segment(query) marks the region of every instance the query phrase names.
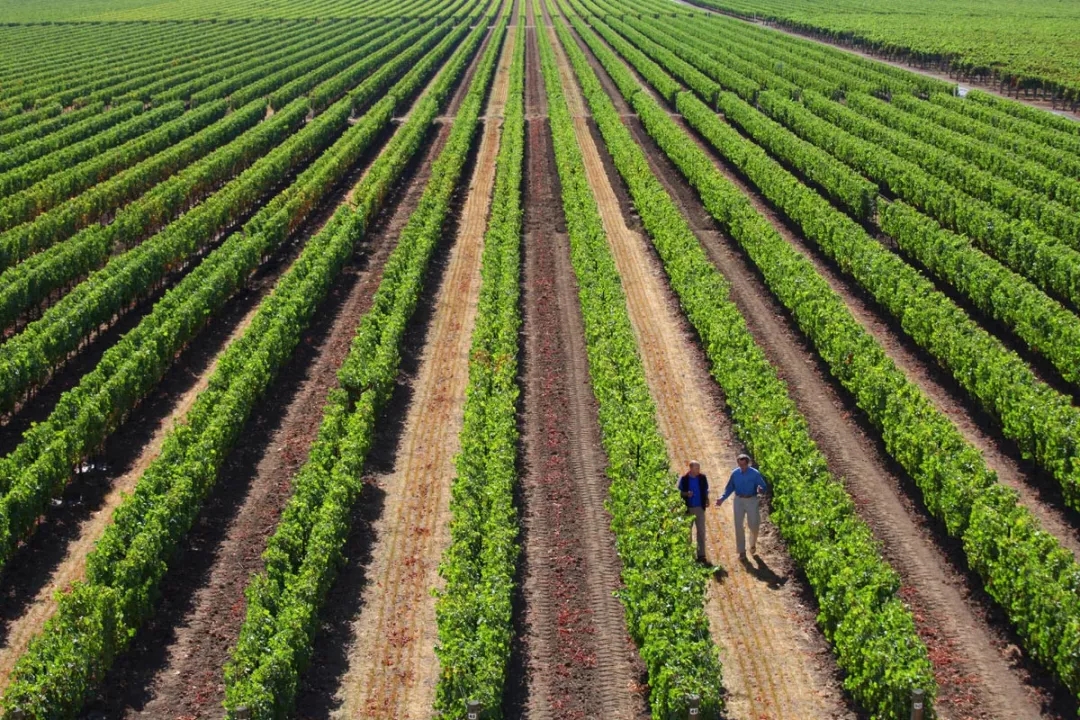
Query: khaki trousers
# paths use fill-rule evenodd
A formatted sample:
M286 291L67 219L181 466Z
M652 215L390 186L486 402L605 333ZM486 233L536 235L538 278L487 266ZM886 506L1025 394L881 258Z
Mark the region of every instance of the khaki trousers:
M744 520L749 526L751 551L755 551L760 524L759 497L745 498L734 496L734 513L735 531L737 551L740 555L745 554L746 548L744 530Z
M694 524L696 536L697 552L697 558L702 559L706 558L706 543L705 539L706 525L706 520L705 509L701 507L688 508L688 513L694 517Z

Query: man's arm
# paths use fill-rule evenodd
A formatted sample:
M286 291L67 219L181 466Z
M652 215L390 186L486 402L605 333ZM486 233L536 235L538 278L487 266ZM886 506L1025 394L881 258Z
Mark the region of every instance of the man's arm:
M726 486L724 493L717 501L717 506L721 505L735 490L735 477L733 472Z
M757 486L763 493L768 492L768 487L763 477L758 470L755 478Z

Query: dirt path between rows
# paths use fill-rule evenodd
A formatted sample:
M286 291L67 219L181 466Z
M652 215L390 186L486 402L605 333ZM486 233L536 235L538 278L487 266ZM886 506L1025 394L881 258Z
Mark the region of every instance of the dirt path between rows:
M768 295L751 263L725 238L718 234L710 238L699 233L714 263L733 285L732 293L756 337L783 375L801 411L807 416L813 437L827 456L831 470L842 476L860 511L884 545L886 557L903 578L902 597L913 607L920 635L928 645L941 691L938 710L941 717L968 718L1042 718L1039 701L1022 681L1007 655L1008 643L989 626L986 606L972 601L971 592L979 587L977 579L967 578L956 556L959 549L935 533L918 500L919 492L877 445L855 419L862 412L836 387L810 345L801 342L784 309ZM797 248L802 243L755 197L755 203Z
M954 544L942 539L916 498L919 492L874 439L874 430L860 425L861 413L836 383L780 305L765 288L753 266L734 242L722 234L692 188L651 139L637 119L627 123L648 157L654 172L679 204L714 263L731 284L731 294L757 340L788 385L793 398L809 422L813 437L828 459L831 470L844 478L861 514L884 545L885 556L903 578L902 598L913 608L920 635L928 645L941 691L937 711L942 718L1024 718L1057 717L1054 711L1040 707L1047 700L1009 656L1008 641L997 627L976 579L966 575ZM714 165L740 188L788 240L798 245L796 236L743 180L714 157ZM610 96L618 93L603 71L598 72ZM690 133L697 143L710 154L706 145Z
M709 590L706 609L723 661L728 714L734 718L773 718L844 717L847 711L828 675L820 670L807 636L815 631L795 620L786 593L776 592L787 582L769 567L786 551L773 537L763 539L759 556L740 565L732 540L733 522L729 508L708 513L708 557L721 568ZM647 250L647 240L628 227L604 162L585 118L575 118L575 131L585 159L586 173L593 189L628 300L628 307L657 411L659 427L667 442L673 469L681 471L690 457L699 460L719 491L739 449L699 353L687 352L687 331L655 260ZM556 50L564 88L581 103L580 93L561 47Z
M802 243L799 233L789 232L789 236L815 263L837 291L841 293L861 324L875 336L906 375L923 389L938 408L959 428L965 439L979 450L1003 483L1018 491L1022 502L1039 521L1044 529L1055 536L1076 558L1080 560L1080 514L1066 507L1059 483L1032 462L1023 460L1015 444L1002 436L998 422L979 407L978 402L959 386L948 371L939 367L936 360L907 337L896 322L851 281L834 271L834 267L812 243ZM778 226L786 223L766 202L759 202L759 209ZM992 321L981 323L992 334L1002 332ZM967 309L969 315L978 324L981 313ZM1007 333L1002 333L1006 347L1015 342ZM1037 360L1033 369L1038 376L1042 371ZM945 287L945 292L956 294L952 289ZM1031 354L1021 351L1022 358Z
M219 717L224 693L222 670L245 615L243 591L251 574L262 568L262 551L290 494L290 480L304 463L319 426L327 394L337 384L336 373L349 350L359 320L366 311L381 279L383 266L409 216L417 208L434 160L449 136L449 124L433 130L426 149L384 206L388 208L368 233L366 255L347 269L335 287L325 316L320 316L277 383L280 394L267 398L249 422L249 442L235 451L223 473L237 489L230 493L216 493L208 504L207 517L193 534L184 552L195 561L167 579L163 604L152 630L141 634L136 650L124 658L111 676L114 697L106 697L110 716L137 718L186 718ZM336 204L323 215L324 222L340 204L350 201L353 189L371 167L366 162L343 185ZM465 95L464 79L449 104L456 109Z
M468 376L468 358L480 286L480 265L501 132L498 119L507 96L513 35L507 35L488 105L489 121L485 124L469 192L461 215L459 231L441 287L393 472L378 481L385 496L384 513L374 526L375 541L361 613L354 626L349 665L338 694L342 702L338 717L357 718L426 718L430 715L439 668L434 650L437 635L432 588L439 586L438 562L449 541L449 498Z
M982 607L971 607L969 582L939 543L913 496L918 492L855 418L862 413L838 390L810 345L805 342L783 308L762 285L752 265L720 231L689 188L678 189L682 180L675 168L659 160L660 150L650 153L650 163L684 208L698 207L691 214L698 235L714 263L732 284L732 295L757 340L788 385L789 391L808 421L814 439L828 459L830 470L843 478L862 515L884 546L886 558L903 578L902 598L914 609L919 634L928 646L941 690L937 711L942 718L1041 718L1032 690L1022 684L1005 656L1006 644L989 626ZM636 122L635 135L642 142L648 135Z
M620 587L621 567L604 504L609 488L597 417L598 409L590 387L585 342L550 135L531 5L527 35L527 129L524 264L524 336L522 441L524 456L521 489L523 555L520 564L516 636L504 715L532 720L577 720L599 714L618 720L642 720L648 717L644 667L627 632L623 607L614 594Z
M736 179L758 209L794 244L813 261L818 270L843 297L859 322L879 341L906 376L922 388L938 408L959 428L965 439L979 450L1003 483L1018 491L1022 502L1039 521L1044 529L1055 536L1063 546L1080 560L1080 515L1065 506L1059 484L1031 462L1024 461L1014 443L1003 437L996 421L955 381L947 370L940 368L936 360L907 337L897 323L851 280L837 272L834 265L813 243L806 242L767 201L731 169L727 174ZM986 326L992 335L996 328L991 324ZM975 321L979 321L978 313L969 313ZM1007 336L1004 341L1007 346L1011 340Z

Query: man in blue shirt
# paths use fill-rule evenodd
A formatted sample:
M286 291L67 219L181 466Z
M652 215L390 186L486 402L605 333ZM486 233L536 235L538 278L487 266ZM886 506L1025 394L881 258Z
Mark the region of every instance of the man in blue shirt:
M744 531L744 520L749 524L750 534L750 553L756 556L756 543L760 526L759 493L767 491L767 486L759 471L750 466L750 458L743 453L737 457L738 466L732 473L723 495L717 500L716 505L720 507L729 495L735 494L734 507L735 533L737 550L740 558L746 560L746 551Z
M708 506L708 482L706 476L700 473L700 466L698 462L691 460L688 469L688 473L679 479L679 490L686 504L688 514L694 515L694 522L697 545L697 558L699 562L706 563L705 528L705 510Z

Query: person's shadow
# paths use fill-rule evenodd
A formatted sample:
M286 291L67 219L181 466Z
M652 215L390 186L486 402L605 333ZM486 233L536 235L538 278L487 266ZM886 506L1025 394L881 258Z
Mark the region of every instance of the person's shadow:
M773 571L759 555L755 554L752 556L753 561L748 557L744 557L740 558L740 562L749 573L759 580L766 583L769 588L775 590L779 589L788 582L788 578L779 575Z

